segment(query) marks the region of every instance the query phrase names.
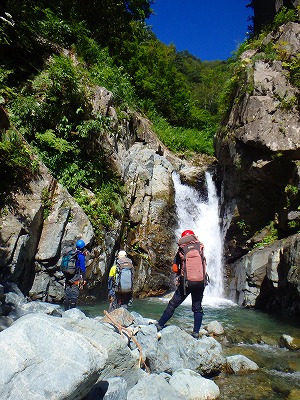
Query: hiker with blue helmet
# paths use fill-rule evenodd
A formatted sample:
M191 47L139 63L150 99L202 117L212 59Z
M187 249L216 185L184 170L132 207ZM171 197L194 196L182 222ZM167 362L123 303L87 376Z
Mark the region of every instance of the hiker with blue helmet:
M127 308L132 301L133 287L133 265L131 259L127 255L126 251L120 250L118 253L116 262L111 268L109 273L108 282L108 292L109 308L109 312L110 312L119 307Z
M69 262L70 264L74 263L74 267L72 271L70 268L64 273L65 277L65 310L75 308L79 297L79 292L83 287L86 282L86 256L87 252L85 248L85 243L82 239L78 239L76 243L76 250L73 249L69 250L69 254L62 257L69 257Z

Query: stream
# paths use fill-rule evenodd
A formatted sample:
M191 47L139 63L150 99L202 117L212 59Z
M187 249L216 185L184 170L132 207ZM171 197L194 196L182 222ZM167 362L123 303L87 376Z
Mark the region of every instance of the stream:
M232 375L224 373L212 378L219 387L221 393L220 400L300 400L300 352L278 347L278 340L283 333L300 339L300 326L296 326L292 321L283 321L258 311L244 308L226 300L217 302L215 298L211 302L208 297L203 303L204 311L203 326L211 321L216 320L221 323L225 331L225 338L216 338L222 345L224 356L242 354L258 364L260 370L243 375ZM134 299L129 311L135 311L147 318L158 319L163 311L169 298L158 298ZM190 333L193 325L193 316L189 297L176 311L174 315L167 325L173 324L178 326ZM108 302L102 302L96 305L78 306L86 315L92 318L104 315L103 311L108 309Z

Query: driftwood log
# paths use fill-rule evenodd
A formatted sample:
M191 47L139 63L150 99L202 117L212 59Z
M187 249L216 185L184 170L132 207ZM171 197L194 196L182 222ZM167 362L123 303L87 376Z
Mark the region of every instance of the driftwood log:
M150 373L149 367L146 364L144 359L143 358L141 345L139 344L137 340L134 336L132 332L127 328L116 322L105 309L104 312L104 313L115 327L118 329L120 334L123 335L125 334L127 337L135 343L139 351L139 367L142 368L144 367L146 371L146 372Z

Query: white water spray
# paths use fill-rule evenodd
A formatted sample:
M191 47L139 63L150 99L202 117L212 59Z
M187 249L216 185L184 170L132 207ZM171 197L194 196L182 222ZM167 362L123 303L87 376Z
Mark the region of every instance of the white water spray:
M206 171L206 181L208 196L204 201L195 189L180 182L180 176L176 173L173 174L173 179L175 190L175 200L177 212L178 224L179 226L175 233L179 239L182 231L189 229L193 230L200 240L204 245L204 252L207 262L207 271L210 277L210 283L205 290L203 303L209 302L210 305L214 300L218 303L223 296L222 250L222 238L219 220L219 207L218 198L216 193L216 189L210 174Z

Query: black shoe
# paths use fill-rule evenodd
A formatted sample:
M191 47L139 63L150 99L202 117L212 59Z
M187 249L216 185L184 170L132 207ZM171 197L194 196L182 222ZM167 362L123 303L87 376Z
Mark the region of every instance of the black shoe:
M161 331L164 327L165 326L162 326L158 323L155 324L155 325L157 329L157 331Z
M193 337L196 339L199 339L199 333L195 332L194 332L191 334L192 336Z

